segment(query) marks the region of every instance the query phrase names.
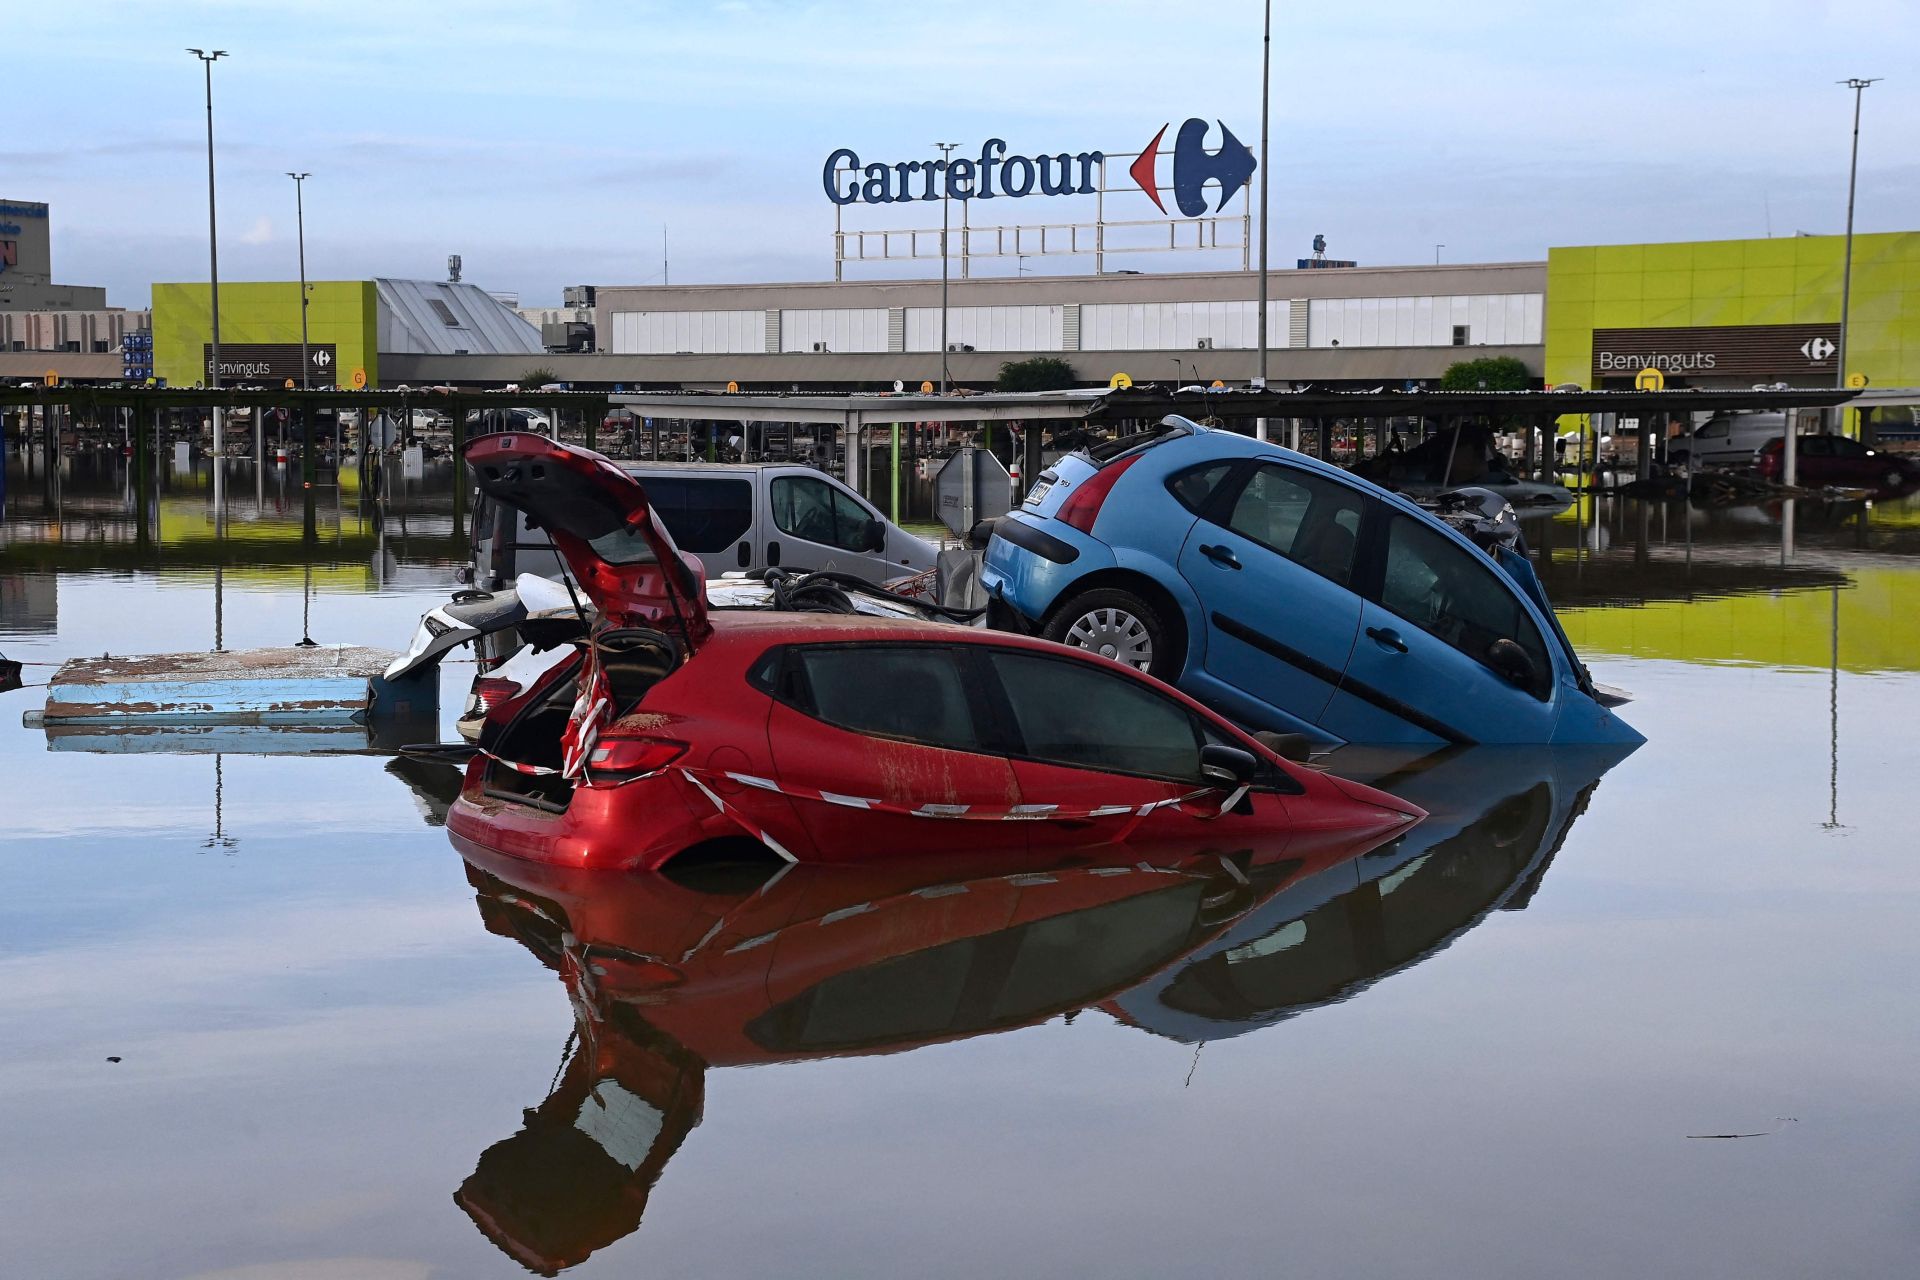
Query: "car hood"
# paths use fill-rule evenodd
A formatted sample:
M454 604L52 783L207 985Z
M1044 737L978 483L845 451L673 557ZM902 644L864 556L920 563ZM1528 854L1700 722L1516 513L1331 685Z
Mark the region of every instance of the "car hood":
M546 530L569 571L611 626L649 626L681 637L691 651L710 634L703 584L705 570L696 556L680 551L651 507L642 484L604 456L534 434L511 432L482 437L468 446L464 455L479 489L490 498L524 512L530 523Z

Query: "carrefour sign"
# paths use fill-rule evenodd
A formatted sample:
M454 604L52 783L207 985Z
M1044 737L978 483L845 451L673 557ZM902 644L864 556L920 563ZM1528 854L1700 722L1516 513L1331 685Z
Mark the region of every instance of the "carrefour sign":
M951 198L959 200L1095 194L1104 152L1094 151L1009 155L1004 139L990 138L975 157L889 162L864 160L851 148L838 148L828 155L822 170L822 187L835 205L878 204ZM1208 122L1197 117L1182 122L1172 147L1172 189L1179 211L1190 218L1207 213L1206 183L1218 184L1217 212L1249 181L1257 164L1250 150L1219 121L1220 145L1207 149ZM1134 182L1164 212L1155 166L1169 123L1161 128L1127 169Z

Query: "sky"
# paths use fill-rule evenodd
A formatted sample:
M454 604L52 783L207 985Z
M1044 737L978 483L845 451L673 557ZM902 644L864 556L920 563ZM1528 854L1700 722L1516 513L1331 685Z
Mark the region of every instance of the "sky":
M756 0L523 3L330 0L74 0L13 6L7 21L7 123L0 124L0 198L51 202L55 279L108 288L112 306L146 306L151 282L206 279L205 79L188 46L230 51L213 69L221 279L292 279L297 272L294 186L285 171L304 170L308 278L443 277L447 254L462 254L465 280L552 306L565 285L658 283L674 284L832 279L834 210L822 187L821 165L841 145L889 163L931 157L933 140L1005 139L1012 154L1139 150L1161 125L1204 116L1257 147L1260 115L1260 0L1183 4L1134 0L997 0L813 3ZM1856 229L1867 232L1920 227L1920 79L1903 53L1920 47L1920 6L1909 0L1612 0L1608 3L1374 0L1311 7L1275 0L1272 56L1270 249L1288 265L1322 232L1331 256L1377 265L1458 262L1538 260L1550 245L1831 233L1844 229L1852 94L1835 81L1884 75L1865 95ZM983 222L1090 220L1085 202L1037 198L974 205ZM848 227L938 226L937 203L850 210ZM1149 270L1236 268L1240 254L1140 255L1117 264ZM983 262L976 274L1091 272L1091 258ZM938 272L855 263L848 279ZM1109 217L1160 217L1138 198Z

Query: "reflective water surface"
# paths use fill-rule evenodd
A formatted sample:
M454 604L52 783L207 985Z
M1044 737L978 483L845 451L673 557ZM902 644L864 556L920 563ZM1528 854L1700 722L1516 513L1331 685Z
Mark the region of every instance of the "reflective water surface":
M798 867L773 882L571 875L456 851L440 826L455 783L441 768L370 752L355 733L58 734L21 727L43 690L0 694L0 1225L8 1276L272 1278L659 1275L1885 1276L1909 1273L1920 1241L1920 915L1912 781L1920 771L1920 502L1699 510L1600 499L1527 527L1545 581L1596 678L1637 695L1626 716L1649 740L1631 755L1488 748L1418 757L1349 748L1333 765L1428 808L1430 820L1380 847L1156 852L1117 847L1057 865L1000 853L855 871ZM0 539L0 653L36 665L79 655L320 641L402 646L419 613L450 587L464 532L445 472L393 478L381 503L325 474L309 518L297 474L230 466L218 514L205 461L137 501L118 458L9 456ZM472 668L448 668L446 712Z

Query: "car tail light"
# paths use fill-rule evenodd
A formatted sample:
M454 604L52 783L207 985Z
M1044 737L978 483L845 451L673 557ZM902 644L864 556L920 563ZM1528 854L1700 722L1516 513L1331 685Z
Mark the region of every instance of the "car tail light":
M1144 455L1135 455L1102 468L1084 481L1069 495L1056 514L1062 522L1085 533L1089 533L1109 492L1121 475Z
M657 772L685 754L689 747L683 742L654 738L602 737L589 759L589 767L594 774L636 777Z
M471 714L476 715L485 715L498 706L518 695L520 687L514 680L503 678L482 677L475 680L471 692Z

